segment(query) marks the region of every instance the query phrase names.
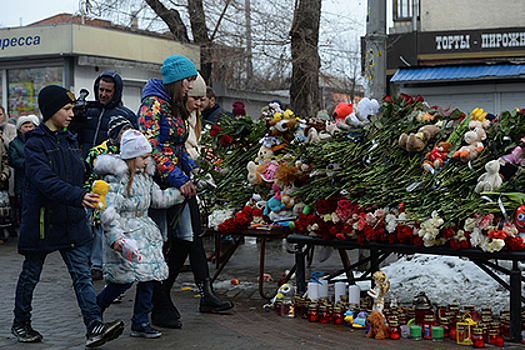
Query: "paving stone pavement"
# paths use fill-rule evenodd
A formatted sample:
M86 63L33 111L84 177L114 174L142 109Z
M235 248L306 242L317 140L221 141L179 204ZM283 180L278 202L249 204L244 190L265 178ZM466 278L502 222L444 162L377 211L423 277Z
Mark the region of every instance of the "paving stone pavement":
M182 273L171 292L182 314L183 329L177 330L162 329L162 337L151 340L129 337L134 295L134 288L130 289L121 303L112 305L104 315L106 320L121 319L127 324L124 333L119 339L103 345L99 349L118 349L143 350L148 347L152 349L216 349L220 350L245 349L284 349L332 349L337 348L373 350L378 349L466 349L449 341L439 343L426 341L392 340L379 341L366 338L364 331L354 330L350 327L310 323L305 320L280 317L273 312L264 311L263 306L267 302L259 295L257 281L260 245L255 239L246 238L245 243L241 245L230 262L215 283L216 293L226 300L232 300L236 307L231 311L222 315L200 314L198 310L198 301L192 273ZM24 257L16 253L16 242L12 239L6 245L0 246L0 264L2 272L0 276L0 349L84 349L85 330L67 269L59 254L55 252L48 256L40 282L36 288L33 303L33 327L44 335L43 343L21 344L10 334L15 287ZM294 257L286 251L286 244L280 240L267 242L266 271L276 280L293 265ZM332 271L340 268L339 255L335 253L326 261L320 264L316 259L310 269L320 271ZM525 349L522 345L505 343L505 349ZM213 244L211 238L205 237L206 251L211 251ZM272 292L277 285L275 281L266 284L265 291ZM100 291L105 284L101 281L95 281L96 292ZM229 281L234 277L241 283L233 287ZM356 259L356 253L351 252L350 259ZM210 262L210 274L216 271Z

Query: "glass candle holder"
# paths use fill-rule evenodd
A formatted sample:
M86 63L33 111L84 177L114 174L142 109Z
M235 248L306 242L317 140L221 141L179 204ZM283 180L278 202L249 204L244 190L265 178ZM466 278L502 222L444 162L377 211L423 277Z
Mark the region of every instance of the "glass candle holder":
M401 336L401 329L398 321L396 320L392 320L389 325L390 337L390 339L394 340L398 340Z
M473 347L476 348L484 348L485 346L485 340L484 333L482 328L474 328L472 332L473 332L471 339L473 343Z
M322 323L327 323L330 321L330 317L327 306L325 305L321 305L319 308L319 322Z
M444 331L443 327L439 326L433 326L432 329L432 341L443 341L444 337Z
M344 314L342 311L341 307L335 307L334 310L333 316L334 324L337 325L343 325L344 323Z
M434 315L425 315L423 323L423 338L426 340L432 340L432 328L437 325L436 324L436 319Z
M311 304L309 305L308 316L308 320L311 322L317 322L318 320L319 315L318 314L317 305L315 304Z
M411 327L410 325L410 336L412 340L421 340L422 329L421 326L416 325L412 325Z

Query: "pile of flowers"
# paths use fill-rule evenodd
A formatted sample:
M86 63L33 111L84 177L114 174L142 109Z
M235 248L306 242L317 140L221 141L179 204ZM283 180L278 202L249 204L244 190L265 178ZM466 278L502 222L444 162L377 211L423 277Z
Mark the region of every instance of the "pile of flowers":
M502 250L523 250L525 246L523 239L519 237L513 225L507 224L498 230L499 220L495 218L493 214L483 215L476 215L465 220L463 226L457 227L453 225L445 226L445 222L437 211L432 212L428 219L420 222L413 222L402 208L374 208L360 209L358 205L347 200L321 200L317 201L315 208L307 208L299 216L293 225L294 232L320 237L326 240L333 239L345 240L350 239L356 239L362 246L366 241L391 244L401 243L427 247L447 245L454 249L478 248L486 252L494 252Z
M217 184L217 190L208 192L219 210L230 209L210 221L219 222L215 227L225 234L253 225L255 211L265 209L267 225L284 212L294 217L293 232L340 240L355 239L361 244L368 242L397 243L428 247L448 246L455 250L474 248L489 252L524 249L524 244L511 216L519 205L525 205L525 196L520 189L525 188L525 172L517 173L511 182L505 182L501 188L479 194L474 189L487 163L511 152L525 134L525 110L504 111L496 118L491 118L479 108L466 113L450 107L431 106L420 96L412 97L402 93L398 98L386 96L377 115L368 115L369 123L350 131L338 129L336 123L310 118L301 119L274 103L265 110L260 120L223 118L208 131L203 142L210 145L220 162L215 162L211 172ZM487 136L475 157L467 163L451 155L463 146L472 121L480 124ZM439 142L450 144L447 158L431 173L423 169L422 162ZM430 125L440 130L424 143L418 152L400 146L400 138L404 133L423 140L422 127ZM261 198L255 203L251 200L255 194Z

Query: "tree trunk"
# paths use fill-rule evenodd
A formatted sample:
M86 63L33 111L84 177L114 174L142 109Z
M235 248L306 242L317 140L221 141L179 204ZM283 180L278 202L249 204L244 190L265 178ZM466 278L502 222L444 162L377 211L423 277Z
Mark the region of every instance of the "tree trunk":
M320 57L318 51L319 33L321 9L321 0L296 0L296 4L294 14L294 19L290 33L291 39L292 69L292 80L290 88L290 95L292 108L297 115L302 117L311 116L315 116L320 106L319 81Z
M168 9L164 6L160 0L145 0L150 7L169 27L170 31L174 36L175 40L185 43L189 43L190 41L187 32L186 27L182 21L180 15L178 11L174 9Z
M195 43L200 46L200 60L201 74L208 85L211 85L212 64L211 49L212 42L209 36L203 6L202 0L188 0L188 9L190 21Z

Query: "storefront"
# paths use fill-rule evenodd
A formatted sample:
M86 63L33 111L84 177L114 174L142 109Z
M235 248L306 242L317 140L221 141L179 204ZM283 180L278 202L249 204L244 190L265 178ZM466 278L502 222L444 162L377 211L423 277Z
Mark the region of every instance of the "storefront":
M464 111L477 107L481 107L496 115L505 110L511 110L517 107L522 108L525 95L525 66L523 62L525 55L525 27L513 27L511 28L491 28L420 32L421 31L389 35L388 68L387 73L390 84L390 94L404 93L413 96L420 94L432 105L440 105L449 104Z
M109 70L115 71L120 74L124 82L123 101L126 106L135 111L139 108L142 89L149 78L160 78L160 68L164 59L170 55L179 54L189 57L199 68L200 58L198 46L183 44L164 38L84 25L70 23L66 24L43 25L4 29L0 30L0 105L5 106L11 118L29 114L39 114L37 96L43 86L54 84L65 86L77 94L84 87L90 92L88 99L94 99L93 82L100 73Z

